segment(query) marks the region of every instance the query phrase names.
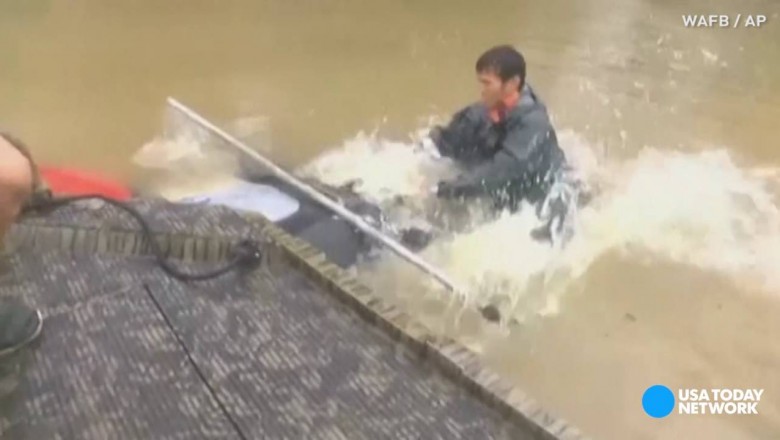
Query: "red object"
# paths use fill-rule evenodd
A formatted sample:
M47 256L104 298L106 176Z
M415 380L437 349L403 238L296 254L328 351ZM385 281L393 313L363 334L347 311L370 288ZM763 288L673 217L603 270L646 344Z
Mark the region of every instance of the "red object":
M80 170L60 168L40 167L39 169L42 178L47 184L54 195L67 195L71 196L86 195L100 195L118 200L129 200L132 196L132 191L124 185L93 173Z

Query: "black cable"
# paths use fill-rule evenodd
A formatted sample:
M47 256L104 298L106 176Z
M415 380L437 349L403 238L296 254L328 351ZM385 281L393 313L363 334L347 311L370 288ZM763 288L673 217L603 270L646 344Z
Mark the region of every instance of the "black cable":
M160 267L169 275L181 281L201 281L216 278L237 268L250 268L256 266L262 257L259 245L253 240L243 240L234 247L232 257L224 266L214 270L202 273L188 273L177 267L167 260L154 236L154 234L146 220L135 208L126 203L100 195L84 195L80 196L61 197L38 200L27 206L25 210L55 209L78 201L98 199L130 214L139 224L150 245L152 253Z

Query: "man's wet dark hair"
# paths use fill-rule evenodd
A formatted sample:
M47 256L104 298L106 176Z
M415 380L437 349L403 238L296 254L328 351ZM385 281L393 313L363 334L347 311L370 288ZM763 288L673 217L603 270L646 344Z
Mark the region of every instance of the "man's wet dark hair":
M518 75L520 81L520 88L525 84L526 74L526 64L524 58L520 52L510 45L499 45L488 50L479 57L476 64L476 70L478 73L487 72L493 72L505 82Z

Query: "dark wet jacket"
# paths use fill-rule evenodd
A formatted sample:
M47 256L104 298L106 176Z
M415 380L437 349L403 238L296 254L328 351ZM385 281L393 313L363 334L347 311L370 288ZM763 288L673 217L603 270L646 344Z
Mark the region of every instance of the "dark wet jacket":
M487 108L481 104L474 104L456 113L448 126L435 128L432 133L433 140L442 155L453 159L464 167L464 173L455 180L439 183L438 195L442 197L464 198L486 196L492 197L498 208L516 209L520 201L525 200L535 203L543 199L552 183L556 172L565 166L565 156L559 145L545 106L529 86L524 85L518 104L508 111L504 120L496 123L491 119Z

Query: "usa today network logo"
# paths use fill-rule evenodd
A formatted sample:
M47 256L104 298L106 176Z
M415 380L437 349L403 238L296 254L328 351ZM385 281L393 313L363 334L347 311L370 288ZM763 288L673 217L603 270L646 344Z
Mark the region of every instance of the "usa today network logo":
M653 385L646 390L642 397L642 406L647 415L654 418L663 418L671 414L676 406L678 414L690 415L695 414L758 415L758 409L764 390L760 389L678 389L677 396L667 387L663 385Z

